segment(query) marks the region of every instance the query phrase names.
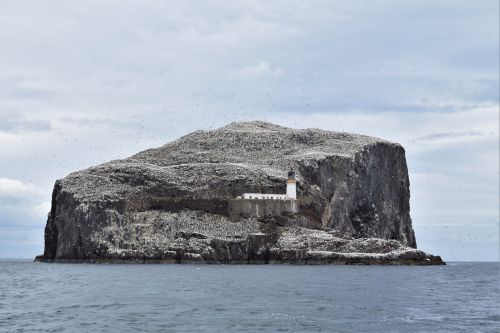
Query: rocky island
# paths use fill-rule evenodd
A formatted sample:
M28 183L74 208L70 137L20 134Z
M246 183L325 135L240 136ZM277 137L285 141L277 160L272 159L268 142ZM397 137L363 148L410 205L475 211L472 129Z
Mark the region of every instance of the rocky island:
M73 173L55 182L51 208L45 230L45 250L36 260L46 262L129 262L152 263L239 263L350 264L404 264L427 265L444 264L441 258L418 250L410 216L409 181L404 149L401 145L372 137L313 129L292 129L265 122L236 122L215 130L194 132L158 148L150 149L125 159L116 160ZM284 195L272 197L273 193L285 193L288 170L292 170L296 181L296 199L292 197L294 210L275 213L252 213L239 210L235 213L230 203L245 193L259 193L261 200L289 200Z

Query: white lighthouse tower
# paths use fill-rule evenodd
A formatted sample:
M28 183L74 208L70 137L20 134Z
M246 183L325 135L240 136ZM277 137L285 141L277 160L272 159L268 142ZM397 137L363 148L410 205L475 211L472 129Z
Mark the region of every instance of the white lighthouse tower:
M296 178L295 173L292 169L288 172L287 183L286 194L287 198L294 199L298 198L297 197L296 192Z

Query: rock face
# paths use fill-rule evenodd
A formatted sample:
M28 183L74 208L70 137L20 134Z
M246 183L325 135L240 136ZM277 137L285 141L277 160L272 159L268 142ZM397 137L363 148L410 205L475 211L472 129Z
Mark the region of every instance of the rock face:
M233 123L217 130L195 132L158 148L147 150L126 159L113 161L73 173L55 183L52 198L52 204L45 231L45 248L43 256L36 257L41 261L103 261L247 263L289 262L294 263L373 263L440 264L442 259L416 250L416 242L411 223L409 201L409 182L404 149L398 144L371 137L312 129L291 129L264 122ZM284 216L234 218L229 211L229 201L245 192L270 193L284 193L287 172L292 167L297 173L298 213Z

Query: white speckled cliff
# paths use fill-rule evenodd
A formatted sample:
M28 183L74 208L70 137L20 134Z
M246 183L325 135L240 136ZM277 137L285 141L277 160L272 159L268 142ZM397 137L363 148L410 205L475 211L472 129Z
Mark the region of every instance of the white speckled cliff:
M126 159L113 161L73 173L55 183L51 210L46 226L44 255L36 258L41 261L100 261L243 263L381 263L404 264L442 264L441 258L416 250L416 242L411 223L409 201L409 182L404 149L398 144L371 137L312 129L291 129L264 122L233 123L217 130L195 132L158 148L147 150ZM244 193L285 193L287 172L291 167L297 172L298 213L279 216L235 218L229 213L229 201Z

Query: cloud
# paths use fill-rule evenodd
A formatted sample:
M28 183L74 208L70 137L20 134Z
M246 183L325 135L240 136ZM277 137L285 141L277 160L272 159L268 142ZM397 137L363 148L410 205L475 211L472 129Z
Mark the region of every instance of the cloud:
M4 178L0 178L0 200L12 198L18 199L21 198L30 198L35 197L41 194L41 190L32 184L25 183L19 180Z
M462 132L449 132L435 133L431 134L418 138L418 140L426 141L430 141L446 139L453 138L465 138L473 136L480 136L484 134L478 131L464 131Z
M251 65L242 67L233 72L231 76L232 78L241 79L253 79L266 77L267 78L278 78L284 74L284 70L277 66L272 66L268 61L262 61L255 65Z
M52 129L50 121L42 119L37 120L15 119L3 119L0 125L0 132L11 133L19 133L31 131L48 131Z
M50 210L50 197L47 197L45 191L33 184L14 179L0 178L0 226L42 225L45 221L47 214Z

